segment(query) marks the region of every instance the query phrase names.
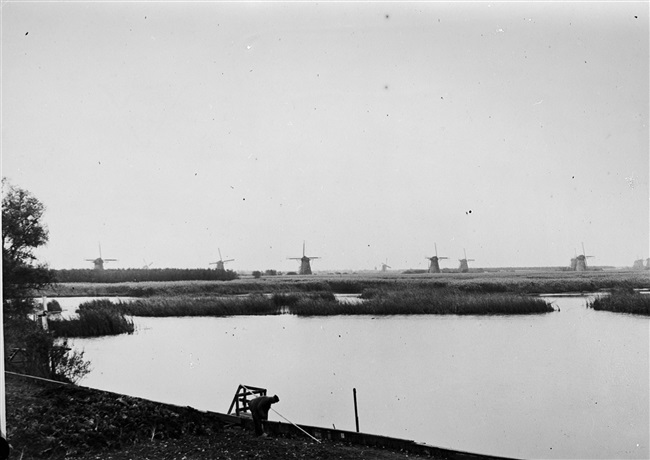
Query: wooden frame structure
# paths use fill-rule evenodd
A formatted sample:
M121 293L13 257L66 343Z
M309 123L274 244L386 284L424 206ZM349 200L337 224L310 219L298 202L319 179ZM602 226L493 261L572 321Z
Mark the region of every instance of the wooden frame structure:
M251 386L247 386L240 384L237 389L227 413L228 414L233 414L233 407L236 416L240 416L240 413L244 413L249 411L249 401L258 397L267 395L267 390L264 388Z

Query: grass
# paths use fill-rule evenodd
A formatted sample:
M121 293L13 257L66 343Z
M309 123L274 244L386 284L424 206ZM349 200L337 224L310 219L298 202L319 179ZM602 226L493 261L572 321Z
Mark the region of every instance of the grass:
M121 304L120 308L124 313L135 316L152 317L191 316L226 316L249 315L279 315L301 301L310 300L336 302L334 295L328 291L316 291L309 293L276 293L270 296L266 296L258 293L246 295L226 297L222 296L216 297L204 296L196 297L188 296L156 297L141 299L128 303Z
M565 272L554 270L520 271L508 271L460 274L456 273L406 275L393 273L296 276L272 276L259 279L242 279L225 282L217 281L184 281L107 283L61 283L39 293L50 297L63 296L126 296L143 298L165 296L224 296L259 293L305 292L330 291L334 293L361 293L369 289L393 289L427 287L452 287L462 291L477 293L518 293L523 294L589 292L622 288L650 288L650 278L645 271L620 270L577 272Z
M195 297L185 296L163 297L159 296L145 299L139 299L130 303L122 304L122 310L129 315L148 317L219 316L254 315L278 315L280 311L271 299L260 294L253 294L239 297Z
M121 303L115 304L107 300L96 300L88 302L82 303L77 311L78 318L63 320L49 321L49 327L57 337L93 337L111 335L117 335L125 333L133 333L134 329L134 325L132 320L125 317L124 312L120 309Z
M650 295L637 293L632 290L620 289L611 292L610 295L601 297L594 299L588 303L588 307L595 310L606 311L621 313L627 313L650 316Z
M268 296L257 294L227 297L193 297L189 296L157 297L136 300L132 302L114 304L107 300L101 301L101 306L112 313L116 311L126 315L149 317L227 316L250 315L275 315L286 313L301 316L358 315L402 315L425 314L486 315L498 314L502 315L547 313L554 311L550 304L537 297L508 293L496 293L484 294L468 293L453 288L419 289L404 290L374 290L366 292L364 301L356 303L338 302L330 291L317 291L309 293L276 293Z
M351 304L343 303L331 303L315 300L301 301L290 309L293 314L304 316L343 315L402 315L423 314L486 315L502 315L548 313L554 311L553 307L541 298L509 293L469 293L453 288L421 289L364 292L365 302Z

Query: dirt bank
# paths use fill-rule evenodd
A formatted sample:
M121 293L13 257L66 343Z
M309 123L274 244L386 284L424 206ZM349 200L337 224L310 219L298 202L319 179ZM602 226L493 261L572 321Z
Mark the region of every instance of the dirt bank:
M8 438L12 448L10 459L63 459L67 458L120 460L133 459L197 459L368 459L391 460L410 458L433 458L393 451L324 440L319 444L305 437L285 436L258 438L249 431L237 426L227 424L212 415L187 408L175 407L135 398L66 385L49 384L6 374L7 424Z

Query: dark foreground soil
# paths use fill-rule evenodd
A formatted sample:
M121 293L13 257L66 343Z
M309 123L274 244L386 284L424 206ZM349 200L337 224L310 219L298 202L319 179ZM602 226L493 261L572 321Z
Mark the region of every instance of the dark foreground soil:
M190 460L219 459L366 459L391 460L422 457L406 453L323 440L320 444L306 437L255 437L252 432L235 425L228 425L211 415L188 408L175 407L135 398L70 386L36 382L6 373L7 435L12 448L9 459L105 459L109 460L146 459L167 459Z

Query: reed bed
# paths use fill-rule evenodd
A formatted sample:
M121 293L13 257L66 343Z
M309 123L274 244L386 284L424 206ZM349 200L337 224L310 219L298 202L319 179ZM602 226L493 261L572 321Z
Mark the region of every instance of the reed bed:
M154 317L223 316L250 315L275 315L281 312L272 299L260 294L242 296L224 297L196 297L186 296L164 297L159 296L145 299L139 299L122 306L124 312L133 316Z
M93 337L111 335L116 335L127 333L131 334L134 330L134 325L132 320L126 317L120 307L122 304L115 304L107 300L96 300L88 302L82 303L77 311L78 317L73 319L50 321L49 326L56 336L63 337Z
M147 317L196 316L226 316L249 315L275 315L290 311L291 307L301 301L310 300L316 300L336 302L335 296L330 291L315 291L306 293L302 292L291 292L275 293L271 295L254 294L231 296L204 296L194 297L190 296L156 297L136 300L132 302L121 304L122 311L130 315Z
M612 291L610 295L597 298L590 301L587 306L595 310L634 314L650 316L650 295L637 293L632 290L626 290L621 289Z
M365 274L294 276L272 276L259 279L243 279L228 281L186 281L103 283L63 283L54 285L38 294L52 297L61 296L124 296L144 298L163 296L221 296L257 293L309 292L330 291L334 293L360 293L368 289L400 289L449 287L472 293L514 293L527 294L592 292L622 288L650 288L650 281L646 272L617 270L606 271L566 272L554 270L541 271L507 271L463 274L453 273L406 275L402 274L371 275Z
M128 315L152 317L211 316L265 315L276 315L284 313L302 316L363 315L411 315L415 314L502 315L547 313L553 311L552 306L542 299L529 296L513 294L473 294L450 288L436 288L393 291L387 290L374 290L366 293L364 301L356 303L338 302L333 294L327 291L307 293L277 293L266 296L258 294L228 297L159 297L137 300L127 303L113 304L109 301L104 301L107 309L116 310Z
M472 294L451 288L440 288L436 289L420 289L393 291L376 291L364 294L365 302L352 304L327 302L316 300L301 301L290 309L293 314L304 316L345 315L395 315L432 314L441 315L445 314L464 315L502 315L546 313L554 311L553 307L543 299L529 296L505 293Z

